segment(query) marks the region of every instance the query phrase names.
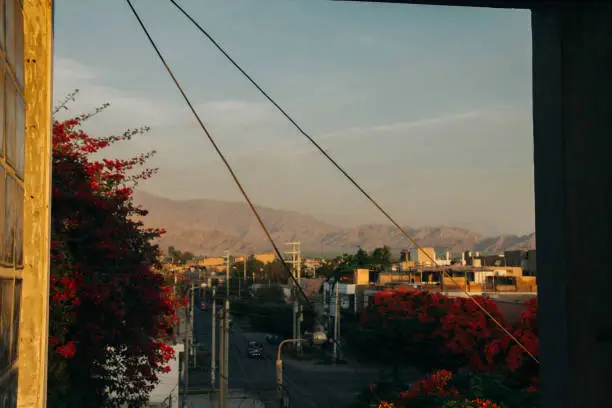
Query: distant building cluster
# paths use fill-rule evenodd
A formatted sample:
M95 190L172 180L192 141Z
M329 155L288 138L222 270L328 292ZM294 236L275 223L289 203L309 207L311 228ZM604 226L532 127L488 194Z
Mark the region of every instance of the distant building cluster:
M358 314L369 305L375 294L380 290L410 288L441 292L448 296L487 295L500 302L508 302L523 301L537 294L535 250L523 250L507 251L498 255L482 255L477 252L466 251L460 253L436 252L434 248L413 249L402 251L400 262L392 265L384 271L365 269L356 269L339 277L338 282L333 276L323 283L321 295L321 303L324 311L331 318L335 313L336 289L341 310Z

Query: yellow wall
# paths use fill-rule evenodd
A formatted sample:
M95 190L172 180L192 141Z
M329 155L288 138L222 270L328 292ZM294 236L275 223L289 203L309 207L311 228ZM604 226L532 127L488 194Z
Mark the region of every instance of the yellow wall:
M255 254L254 257L257 260L265 264L273 263L276 259L276 255L273 253L263 253L261 254Z
M23 43L16 37L15 49L23 48L22 62L25 66L24 87L26 104L25 117L25 131L24 189L26 198L23 204L23 279L19 327L17 408L45 408L46 402L48 335L49 275L50 267L51 172L52 76L52 0L23 0Z
M424 248L420 248L418 249L414 248L410 250L410 261L414 261L416 265L425 266L433 266L434 262L431 261L436 259L435 249L431 247L426 247Z
M354 272L354 284L359 285L365 285L369 283L369 279L370 271L367 269L356 269Z
M207 258L197 263L201 266L205 267L218 266L225 265L226 262L224 258L220 257L210 257L212 258Z

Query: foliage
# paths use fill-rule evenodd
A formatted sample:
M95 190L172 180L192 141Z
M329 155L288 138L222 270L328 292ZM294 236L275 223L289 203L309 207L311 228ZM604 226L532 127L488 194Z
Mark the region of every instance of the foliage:
M418 366L427 371L434 369L433 374L392 398L384 398L398 407L468 407L533 408L539 406L537 365L522 348L510 340L509 336L493 324L469 299L457 298L451 299L436 293L412 291L387 291L378 293L373 303L362 316L362 330L350 336L353 342L363 338L363 348L369 347L370 353L375 350L385 350L388 357ZM519 323L513 328L503 321L494 303L485 298L477 298L478 302L519 339L528 351L537 357L537 298L527 301ZM453 370L435 370L443 365L450 366ZM373 402L371 396L364 401Z
M358 268L365 268L370 266L371 260L370 256L368 254L364 249L360 248L359 248L355 254L351 259L350 264L355 267Z
M378 348L386 354L382 356L395 361L404 360L424 370L439 368L448 368L455 369L464 366L480 371L489 369L485 346L491 337L500 337L501 331L471 300L464 298L449 298L437 293L422 292L413 290L379 291L375 296L372 305L365 310L361 317L361 330L366 336L359 336L358 342L362 343L365 349L372 340L384 345ZM475 299L502 323L503 319L494 302L483 296Z
M383 268L391 264L391 254L389 246L385 246L381 248L376 248L372 253L370 257L370 263L373 265L378 266Z
M194 259L195 259L195 255L189 251L183 252L177 249L173 246L169 246L167 253L167 258L171 263L180 264L185 264Z
M232 303L232 315L243 317L247 317L252 328L256 331L279 335L285 337L291 337L293 324L293 305L287 303L281 287L275 285L258 289L251 299L240 301L236 301ZM302 327L307 328L314 327L315 317L314 311L304 308Z
M391 397L387 393L379 396L378 392L379 388L378 384L367 387L377 394L372 393L368 396L369 404L379 397L391 406L398 408L519 408L534 408L538 406L538 397L537 393L520 390L514 390L503 386L500 375L470 373L457 375L448 370L436 370L421 380L413 383L408 388L397 393Z
M275 283L286 284L290 279L287 272L286 268L280 260L277 259L272 262L264 265L263 268L263 276L261 276L261 270L257 275L257 280L264 280L271 283Z
M93 160L92 155L117 142L128 140L149 129L130 129L121 135L101 138L91 137L80 128L83 122L109 105L105 105L93 113L62 121L55 121L53 126L52 255L51 273L48 406L53 407L96 407L113 406L123 403L139 404L145 401L158 379L159 374L168 370L167 363L173 356L173 349L165 342L173 336L172 330L176 320L176 309L182 299L175 298L165 277L157 272L159 250L152 242L162 234L163 230L145 229L139 218L147 214L146 210L136 207L132 200L132 187L155 174L155 169L139 170L154 152L146 153L128 160L112 159Z
M323 265L317 269L317 275L327 277L325 278L351 273L356 269L366 268L371 269L384 270L392 264L392 256L390 248L387 245L379 248L375 248L370 254L365 250L360 248L353 254L346 253L341 256L337 257L330 262Z
M261 271L265 265L264 263L258 260L252 255L247 259L247 279L251 279L255 276L261 275ZM236 276L242 278L244 269L244 262L235 262L235 272Z

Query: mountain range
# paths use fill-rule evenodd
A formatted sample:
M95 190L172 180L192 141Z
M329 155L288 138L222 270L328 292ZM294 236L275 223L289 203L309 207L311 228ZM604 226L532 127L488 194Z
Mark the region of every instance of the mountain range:
M197 255L216 256L227 250L234 254L271 251L270 245L247 204L207 199L189 200L173 200L138 191L134 195L134 202L150 211L143 221L147 227L163 227L167 232L159 241L161 248L173 246L182 251L190 251ZM375 224L362 225L351 228L338 227L306 214L257 206L264 222L281 251L285 250L284 242L300 240L302 252L309 255L352 253L359 247L369 250L386 245L396 252L412 246L395 227ZM470 250L491 253L512 249L535 249L535 233L521 236L513 235L503 235L487 237L464 228L452 227L432 227L414 228L405 225L405 229L421 246L443 248L452 251Z

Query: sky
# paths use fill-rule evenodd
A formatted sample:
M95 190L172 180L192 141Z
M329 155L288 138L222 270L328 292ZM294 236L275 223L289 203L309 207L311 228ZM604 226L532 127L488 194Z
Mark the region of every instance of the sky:
M413 226L459 226L485 234L530 233L534 228L530 15L529 11L301 0L179 0L195 19L318 141L400 222ZM157 58L124 1L56 1L54 91L57 102L74 89L80 90L76 101L59 118L86 112L108 101L111 107L84 125L89 134L104 136L147 124L152 131L108 150L110 156L129 157L149 149L158 152L150 164L160 169L157 176L139 187L144 191L174 199L207 198L240 202L242 197ZM383 216L282 117L167 0L133 0L136 7L176 75L254 201L260 205L303 212L342 226L386 222Z

